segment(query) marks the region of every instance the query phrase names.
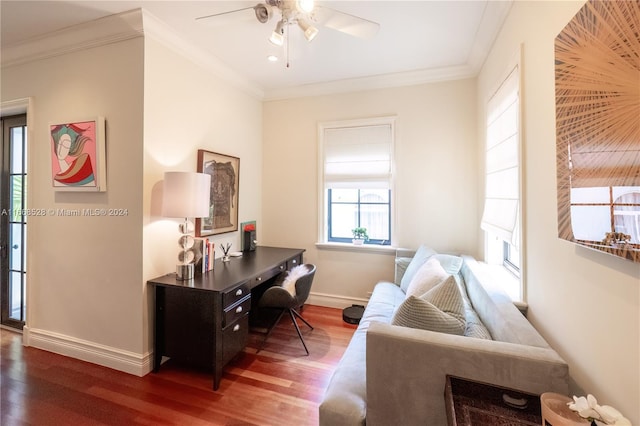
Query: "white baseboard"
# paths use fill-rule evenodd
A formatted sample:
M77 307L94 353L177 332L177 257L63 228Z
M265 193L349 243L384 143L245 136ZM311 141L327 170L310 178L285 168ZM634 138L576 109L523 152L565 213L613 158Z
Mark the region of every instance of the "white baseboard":
M307 301L307 303L314 305L343 309L344 308L349 307L355 304L364 306L368 303L368 299L362 298L350 298L346 297L327 294L317 293L311 292Z
M114 369L138 376L144 376L152 370L152 354L148 353L144 355L131 352L64 335L44 330L32 329L25 326L23 332L23 342L25 346L29 346Z

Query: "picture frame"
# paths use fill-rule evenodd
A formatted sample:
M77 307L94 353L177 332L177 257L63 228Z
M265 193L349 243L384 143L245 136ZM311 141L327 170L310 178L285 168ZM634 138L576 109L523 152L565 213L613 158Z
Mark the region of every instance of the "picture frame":
M200 237L238 231L238 206L240 159L236 157L200 149L198 150L197 171L211 175L212 182L211 187L209 216L205 218L196 218L196 235Z
M633 19L640 10L637 2L606 2L589 0L555 38L556 138L557 174L558 237L584 247L599 251L640 263L640 158L640 105L638 101L638 71L640 64L637 41L637 27Z
M55 191L69 191L102 192L107 190L106 178L105 117L94 117L89 119L53 122L49 126L49 133L51 156L51 173L52 185Z

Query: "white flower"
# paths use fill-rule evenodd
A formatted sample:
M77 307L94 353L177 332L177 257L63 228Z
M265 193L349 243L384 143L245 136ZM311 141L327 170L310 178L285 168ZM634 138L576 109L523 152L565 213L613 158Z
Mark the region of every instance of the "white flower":
M573 402L566 403L570 409L577 412L581 417L594 420L598 426L614 425L617 426L632 426L629 420L622 416L622 415L619 411L612 407L607 405L601 406L597 404L597 400L593 395L589 394L586 398L584 396L580 397L573 396Z
M586 397L579 397L573 396L574 403L568 403L570 409L577 412L581 417L586 418L590 418L599 419L600 417L599 413L596 410L597 405L597 401L594 396L590 394Z

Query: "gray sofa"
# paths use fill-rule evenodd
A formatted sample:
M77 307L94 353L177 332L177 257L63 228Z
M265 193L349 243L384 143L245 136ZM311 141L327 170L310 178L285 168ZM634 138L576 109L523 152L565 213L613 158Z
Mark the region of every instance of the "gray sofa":
M365 310L364 315L330 381L319 409L320 426L370 425L429 425L438 426L447 424L444 397L446 374L538 394L548 391L568 394L568 366L537 332L504 292L492 286L481 266L472 257L462 256L461 266L456 278L461 291L465 291L473 309L491 335L490 340L390 325L395 309L405 300L405 294L400 285L404 272L416 251L399 249L396 254L396 270L395 283L381 282L376 285Z

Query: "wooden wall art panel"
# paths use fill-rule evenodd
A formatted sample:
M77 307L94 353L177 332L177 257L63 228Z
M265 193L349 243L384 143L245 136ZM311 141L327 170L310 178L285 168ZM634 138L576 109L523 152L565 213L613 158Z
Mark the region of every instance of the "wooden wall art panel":
M557 164L558 236L581 245L635 261L640 263L640 0L628 1L588 1L555 39L556 130Z

